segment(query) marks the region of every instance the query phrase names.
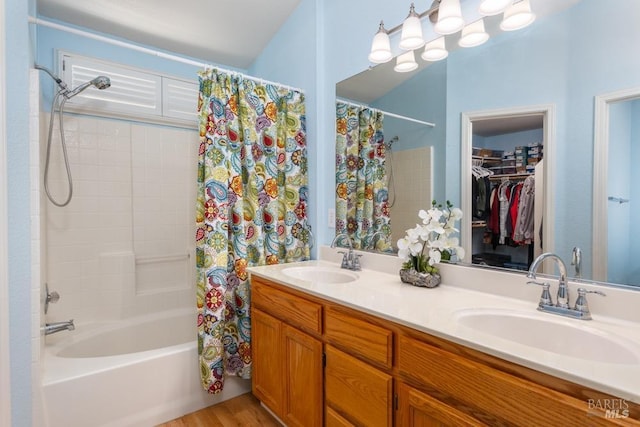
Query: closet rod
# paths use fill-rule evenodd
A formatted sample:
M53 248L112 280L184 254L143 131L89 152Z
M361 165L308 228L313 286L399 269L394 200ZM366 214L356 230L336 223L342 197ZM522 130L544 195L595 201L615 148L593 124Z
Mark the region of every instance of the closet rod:
M388 116L408 121L425 125L431 127L437 126L433 123L424 121L406 116L401 115L382 110L377 108L362 104L358 104L344 99L337 98L337 101L353 106L357 107L366 108L372 109L380 112L387 116Z
M52 28L73 34L96 40L113 45L129 49L172 61L196 66L207 69L212 68L227 73L241 75L242 77L257 81L263 84L270 84L283 88L299 92L304 93L302 89L252 76L236 71L225 69L219 66L200 62L179 56L144 47L131 43L118 40L86 31L34 17L29 16L28 22L34 24Z

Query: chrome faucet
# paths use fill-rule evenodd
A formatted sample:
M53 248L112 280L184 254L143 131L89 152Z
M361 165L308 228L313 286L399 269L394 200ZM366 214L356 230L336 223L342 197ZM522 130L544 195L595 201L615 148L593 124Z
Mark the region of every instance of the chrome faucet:
M552 253L543 253L534 260L530 267L527 277L532 280L526 283L543 286L543 290L538 305L538 310L568 317L590 321L591 317L586 298L586 293L594 293L603 296L607 295L600 291L592 291L581 288L578 289L578 295L573 309L569 305L569 293L567 283L566 266L560 257ZM550 284L546 282L540 282L536 281L536 272L541 263L548 258L554 259L557 262L560 273L556 304L554 304L549 290Z
M361 267L359 259L362 255L360 254L355 254L353 250L353 244L351 239L347 233L338 233L334 238L331 244L331 248L335 248L339 239L342 238L347 238L349 252L339 251L337 252L343 254L343 260L342 258L341 268L352 270L361 270Z
M536 258L530 267L527 277L533 280L536 280L536 272L541 263L547 258L554 259L558 265L558 267L560 274L557 295L557 306L563 308L569 308L569 294L567 284L567 279L566 266L563 260L555 254L547 252L542 254Z
M575 277L579 279L581 278L581 272L582 252L580 248L578 247L574 247L572 251L572 260L571 265L573 265L575 269Z
M45 335L49 335L65 330L73 331L75 328L73 319L67 321L46 323L43 329Z

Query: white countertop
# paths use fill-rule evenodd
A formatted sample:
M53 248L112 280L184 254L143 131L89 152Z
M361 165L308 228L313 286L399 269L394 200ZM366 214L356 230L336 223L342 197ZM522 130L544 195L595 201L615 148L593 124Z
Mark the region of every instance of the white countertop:
M322 256L332 260L312 261L249 268L251 274L273 280L288 286L328 300L333 301L423 332L449 340L524 366L562 378L640 404L640 362L622 364L599 362L562 355L518 343L462 325L456 318L462 311L486 308L529 313L535 316L552 316L553 321L568 323L589 329L597 329L602 334L614 339L640 355L640 324L632 314L640 311L640 292L603 288L609 294L605 299L627 304L621 312L628 316L615 317L596 311L594 307L606 307L605 303L591 304L598 296L591 296L590 303L593 319L588 321L565 318L551 314L538 312L536 308L540 290L537 286L527 285L523 275L456 266L441 266L442 285L431 289L416 287L402 283L397 272L398 258L364 252L362 259L363 270L356 272L359 278L354 282L332 284L296 279L283 273L285 268L307 265L339 267L338 256L327 248L321 248ZM571 287L571 301L576 297L575 287ZM627 307L634 313L626 313Z

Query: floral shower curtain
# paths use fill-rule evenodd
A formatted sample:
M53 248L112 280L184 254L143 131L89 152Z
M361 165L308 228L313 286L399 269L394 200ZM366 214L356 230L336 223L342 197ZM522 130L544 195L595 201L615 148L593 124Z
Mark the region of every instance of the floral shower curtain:
M255 81L239 75L232 75L214 70L205 70L199 74L200 90L198 106L200 138L198 171L197 226L196 239L198 330L198 346L203 387L210 393L218 393L223 387L225 374L249 378L251 373L250 292L247 267L309 259L307 220L306 216L308 192L304 95L299 92Z
M383 132L383 113L372 109L356 106L342 102L336 102L336 234L345 233L349 235L355 248L368 249L375 243L377 249L385 250L390 248L390 237L391 233L388 200L388 190L385 164L386 154Z

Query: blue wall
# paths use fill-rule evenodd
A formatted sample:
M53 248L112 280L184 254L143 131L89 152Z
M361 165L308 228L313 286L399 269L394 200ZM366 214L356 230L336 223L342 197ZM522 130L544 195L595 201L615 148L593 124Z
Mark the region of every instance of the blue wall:
M554 18L537 22L528 29L509 35L518 39L512 44L497 36L482 46L468 50L466 57L453 52L446 61L446 119L435 117L426 120L447 122L435 129L442 135L433 138L437 144L444 138L446 149L446 177L444 194L458 205L460 190L460 113L487 109L553 103L557 106L556 151L557 166L556 195L556 252L567 258L573 245L582 246L585 256L585 265L590 266L591 249L591 215L591 193L573 191L577 186L590 188L593 159L593 96L640 85L640 73L628 73L640 69L640 55L628 55L627 47L640 45L636 22L640 12L640 1L618 0L625 12L622 18L610 15L613 8L603 8L598 0L583 0L578 5ZM327 224L327 210L334 206L335 83L370 67L367 54L381 18L389 28L402 22L409 11L404 5L384 0L303 0L247 73L304 89L306 96L311 188L311 217L319 244L328 244L334 232ZM11 334L12 404L14 426L31 425L31 398L30 293L31 287L28 124L28 71L31 66L28 15L33 15L35 0L5 0L7 60L7 102L10 107L6 112L8 153L9 277ZM182 77L194 76L195 68L46 29L41 27L38 31L37 61L53 69L54 47ZM575 39L575 30L594 26L607 27L611 36L624 42L604 45L596 30ZM43 80L44 87L51 93L52 84ZM535 75L539 83L532 83L530 78Z
M31 362L32 358L31 345L31 251L29 144L29 72L31 56L27 19L34 2L21 0L5 0L5 33L6 95L7 111L1 113L5 115L7 147L7 185L8 243L9 322L11 385L12 426L32 426L31 399Z

